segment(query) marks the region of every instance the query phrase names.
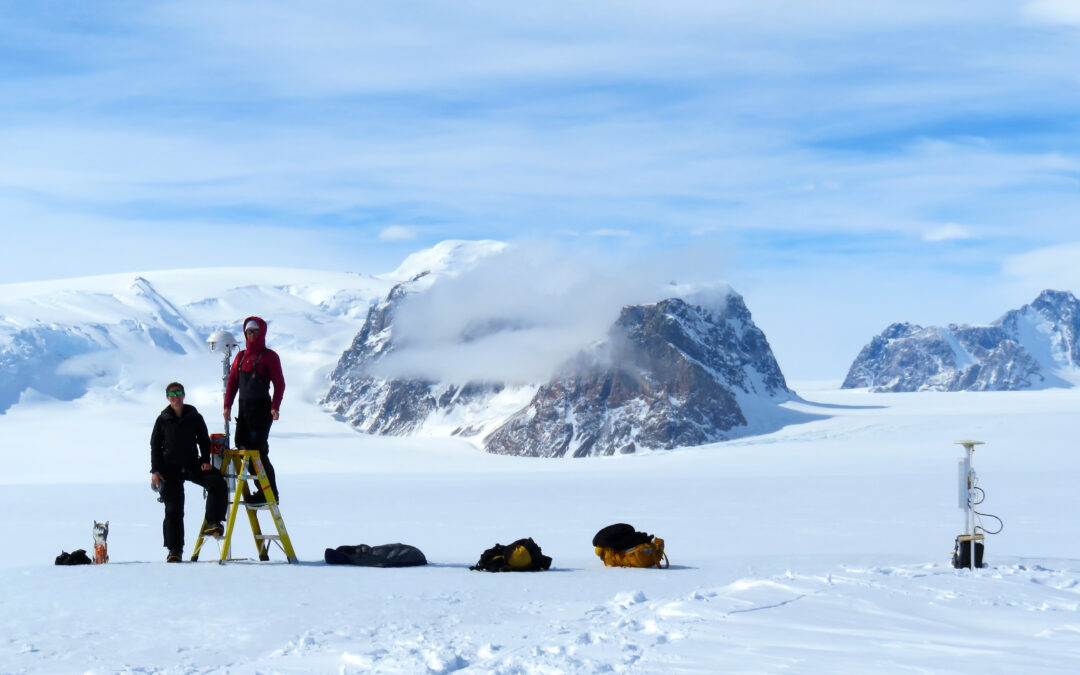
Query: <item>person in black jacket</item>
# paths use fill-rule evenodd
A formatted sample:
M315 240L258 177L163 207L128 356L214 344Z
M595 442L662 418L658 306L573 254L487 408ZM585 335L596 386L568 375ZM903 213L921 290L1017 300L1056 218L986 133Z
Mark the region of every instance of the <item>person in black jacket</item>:
M205 513L206 527L202 534L210 536L220 536L224 531L222 523L226 515L227 503L227 488L223 475L211 464L209 436L205 422L194 406L184 404L184 386L177 382L172 382L165 388L169 404L156 418L151 437L151 487L162 494L165 507L163 526L164 545L168 550L167 562L180 562L182 558L184 535L184 480L193 481L207 490Z

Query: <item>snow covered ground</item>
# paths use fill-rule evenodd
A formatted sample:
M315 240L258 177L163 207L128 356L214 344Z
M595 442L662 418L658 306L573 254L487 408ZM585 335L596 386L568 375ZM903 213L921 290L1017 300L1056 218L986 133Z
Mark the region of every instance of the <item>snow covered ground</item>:
M804 401L787 405L822 417L772 434L698 448L596 459L543 460L489 456L457 440L368 438L335 421L299 389L288 395L270 445L282 488L282 511L301 563L289 566L277 550L271 562L214 563L214 543L198 563L165 564L160 534L161 508L148 487L148 435L165 397L95 389L70 403L26 397L0 417L0 522L9 542L0 565L0 672L341 673L845 672L1072 673L1080 662L1080 545L1074 513L1080 457L1073 446L1080 392L871 394L794 381ZM962 437L983 440L974 460L987 495L983 510L1003 517L1006 529L987 541L986 569L954 571L947 561L963 517L956 505L956 475ZM590 549L593 533L612 522L627 522L664 538L672 565L668 570L605 569ZM394 570L325 566L322 550L339 544L416 544L432 562L428 567ZM485 547L532 535L554 561L550 572L499 575L468 571ZM109 565L57 568L52 560L63 549L90 548L93 519L111 521ZM209 375L190 399L217 426L219 404ZM188 487L189 552L201 517L201 492ZM250 556L255 549L240 523L234 554Z

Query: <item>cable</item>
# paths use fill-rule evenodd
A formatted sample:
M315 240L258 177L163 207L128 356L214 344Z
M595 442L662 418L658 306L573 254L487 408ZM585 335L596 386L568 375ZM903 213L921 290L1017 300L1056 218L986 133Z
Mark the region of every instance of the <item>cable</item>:
M995 515L982 513L972 509L972 512L981 517L993 518L999 522L999 528L995 531L990 531L983 527L980 518L980 523L975 529L981 530L986 534L991 535L995 535L1001 532L1004 526L1002 519Z
M1004 525L1002 519L996 515L978 512L974 506L982 503L986 497L985 491L980 487L978 487L978 477L973 475L969 491L969 507L974 514L980 517L979 524L975 526L975 530L981 530L984 534L993 535L1000 533L1003 529ZM999 528L995 531L990 531L982 526L981 517L993 518L999 522ZM974 492L976 499L971 498Z

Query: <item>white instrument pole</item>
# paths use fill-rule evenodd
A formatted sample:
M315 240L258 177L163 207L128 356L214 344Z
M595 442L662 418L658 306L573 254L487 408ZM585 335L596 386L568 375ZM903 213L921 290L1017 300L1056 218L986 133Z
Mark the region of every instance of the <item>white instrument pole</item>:
M231 357L234 348L238 347L239 343L229 331L219 330L207 339L211 352L219 351L223 352L222 363L222 386L223 400L227 387L227 383L231 365ZM225 449L231 448L230 423L227 419L224 423L225 441ZM215 465L220 471L222 459L220 455L215 458ZM230 478L230 489L232 484Z
M958 505L965 512L964 530L969 548L969 561L970 569L974 571L976 556L976 541L974 505L975 499L974 489L977 477L973 465L973 455L975 446L985 444L981 441L969 440L954 441L954 444L963 445L966 451L964 458L960 460L959 466Z
M222 364L222 383L223 403L230 371L232 351L240 345L233 335L227 330L219 330L207 339L211 352L218 351L223 351ZM225 446L223 452L231 447L230 430L230 421L224 420ZM237 478L231 475L226 475L226 484L230 494L234 492ZM223 455L218 454L213 460L215 467L220 471L222 467ZM230 554L229 545L224 552L223 559L227 559Z

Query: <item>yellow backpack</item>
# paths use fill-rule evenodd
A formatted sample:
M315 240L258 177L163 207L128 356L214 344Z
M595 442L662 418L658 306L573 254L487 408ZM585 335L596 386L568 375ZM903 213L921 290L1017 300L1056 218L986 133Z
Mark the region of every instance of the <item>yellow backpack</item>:
M601 558L606 566L633 567L651 567L664 568L670 565L664 550L664 540L643 532L636 531L630 524L619 523L602 528L592 540L596 554Z
M603 561L606 566L631 567L656 567L662 569L669 566L669 562L664 550L664 539L654 538L652 542L642 544L626 550L618 550L608 547L597 546L594 551Z

